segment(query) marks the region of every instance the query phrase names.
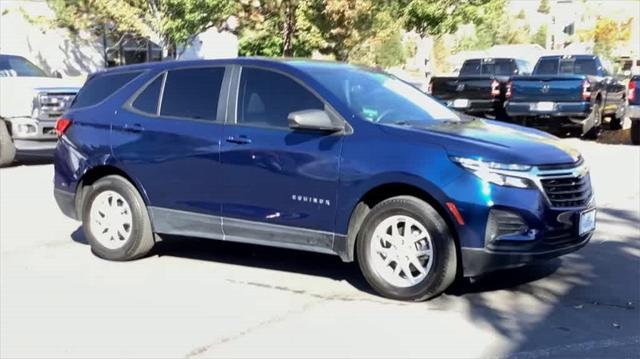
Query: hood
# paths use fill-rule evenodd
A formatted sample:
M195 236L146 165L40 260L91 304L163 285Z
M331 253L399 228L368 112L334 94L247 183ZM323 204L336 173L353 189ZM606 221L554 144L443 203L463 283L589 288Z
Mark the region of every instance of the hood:
M443 146L451 156L482 158L489 161L532 165L573 163L577 161L580 155L578 151L567 145L556 137L542 131L500 122L480 119L474 119L469 121L455 122L445 122L433 125L423 126L407 126L402 128L412 131L416 131L429 136L431 141Z
M0 116L5 118L16 117L31 116L33 109L33 101L34 97L37 92L55 92L76 93L82 86L85 79L81 77L75 78L30 77L0 77Z

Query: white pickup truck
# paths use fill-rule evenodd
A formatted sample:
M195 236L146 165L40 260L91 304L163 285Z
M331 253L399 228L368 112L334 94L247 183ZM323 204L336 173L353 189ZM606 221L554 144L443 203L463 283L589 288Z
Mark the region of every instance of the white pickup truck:
M82 84L82 80L66 79L49 76L41 69L23 57L11 55L0 55L0 167L11 164L15 160L16 155L29 157L36 156L51 157L55 148L57 139L55 131L55 122L68 108Z

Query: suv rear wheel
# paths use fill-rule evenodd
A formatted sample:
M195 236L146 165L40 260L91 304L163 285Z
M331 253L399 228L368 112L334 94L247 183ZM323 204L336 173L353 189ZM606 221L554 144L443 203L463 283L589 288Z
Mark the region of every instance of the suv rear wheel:
M634 119L632 120L631 131L631 138L632 144L636 145L640 145L640 119Z
M434 208L425 202L417 198L409 196L398 196L383 201L374 207L365 219L357 238L357 254L360 267L368 283L379 293L388 298L419 301L431 298L441 293L452 284L455 278L457 262L455 244L446 223Z
M14 162L16 150L11 137L8 130L5 122L0 119L0 167L4 167Z
M115 175L109 175L95 182L86 198L82 208L83 231L94 253L101 258L120 261L131 260L144 256L152 249L154 242L149 216L144 202L135 187L123 177Z

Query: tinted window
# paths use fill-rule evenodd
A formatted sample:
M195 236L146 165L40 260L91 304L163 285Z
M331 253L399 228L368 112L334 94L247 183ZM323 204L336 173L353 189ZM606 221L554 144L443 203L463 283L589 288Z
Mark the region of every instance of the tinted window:
M495 75L502 76L513 76L516 72L516 67L514 62L510 60L506 60L496 60L488 62L483 63L482 69L482 73L485 74Z
M71 107L72 108L76 108L90 106L94 105L104 100L136 77L142 73L138 71L138 72L117 73L111 74L97 75L89 79L85 84L76 97Z
M157 114L159 97L164 76L159 76L140 93L137 97L132 104L132 107L144 112L151 114Z
M16 56L0 56L0 77L5 76L32 77L47 77L43 70L42 70L35 65L24 58Z
M168 72L165 84L161 108L161 115L166 116L187 118L212 121L216 120L217 109L220 91L225 69L220 67L218 68L198 68L174 70Z
M276 127L283 128L288 126L288 114L292 112L311 109L324 109L324 105L320 100L298 83L288 77L271 71L249 68L243 68L242 72L238 105L238 122L257 126Z
M443 121L460 121L459 117L445 106L416 88L394 77L381 72L368 71L357 67L328 65L312 65L304 70L347 106L356 114L365 120L376 123L385 124L405 124L426 125L439 124Z
M480 60L468 60L464 62L462 67L460 71L460 75L462 76L471 75L477 75L481 74L481 64Z
M537 75L554 75L558 73L558 60L556 59L543 59L539 61L534 70L534 74Z

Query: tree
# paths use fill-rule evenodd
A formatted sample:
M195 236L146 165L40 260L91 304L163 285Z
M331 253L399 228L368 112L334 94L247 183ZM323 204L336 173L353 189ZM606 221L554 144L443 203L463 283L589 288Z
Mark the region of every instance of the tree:
M549 0L540 0L539 6L538 7L537 12L543 14L549 14L551 9L550 8Z
M423 36L430 35L435 37L455 32L460 25L472 23L476 25L482 23L484 18L490 15L490 11L487 11L486 5L493 3L496 0L410 0L410 1L400 1L404 14L405 29L410 30L414 30Z
M578 33L578 36L581 41L593 41L594 45L594 53L604 58L612 59L613 55L613 51L620 43L629 41L631 34L631 23L634 19L630 18L625 21L619 21L606 17L598 17L594 28L590 30Z
M49 4L53 10L55 15L53 25L66 28L75 33L84 30L100 33L107 31L121 35L128 34L148 38L163 47L165 54L171 48L175 48L188 44L192 37L212 27L220 27L236 10L236 2L232 0L48 0Z
M546 24L542 24L538 29L534 35L533 34L532 41L537 44L538 44L544 48L546 48L547 36L548 29Z

